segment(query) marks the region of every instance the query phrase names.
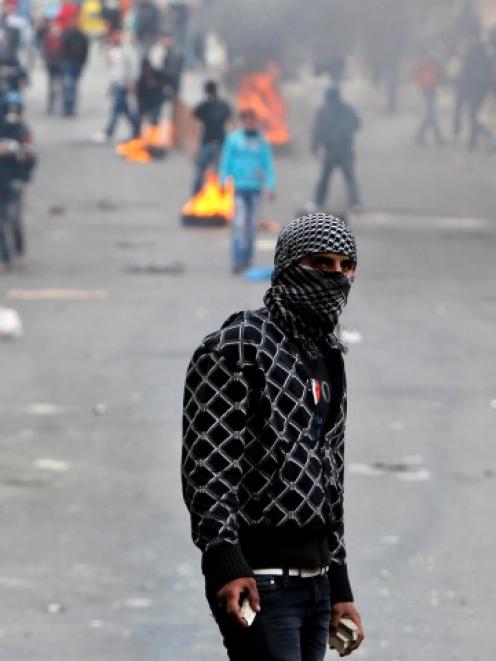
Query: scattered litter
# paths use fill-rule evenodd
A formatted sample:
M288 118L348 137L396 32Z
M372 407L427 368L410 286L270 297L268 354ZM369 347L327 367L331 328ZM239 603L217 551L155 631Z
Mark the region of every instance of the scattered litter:
M359 331L347 330L341 330L341 337L342 341L346 344L359 344L363 342L363 335Z
M250 267L244 274L244 278L251 282L270 280L272 273L272 267Z
M33 403L27 407L27 413L34 415L57 415L62 413L63 409L55 404L45 403Z
M7 292L7 298L11 300L27 300L31 301L40 300L103 300L108 297L108 293L103 290L89 290L67 289L35 289L31 290L25 289L13 289Z
M61 604L57 603L53 602L55 603L51 603L46 606L46 612L49 614L53 615L60 614L64 612L65 612L65 607Z
M52 471L59 472L66 472L69 468L69 463L65 461L46 458L42 458L34 461L34 466L39 469Z
M349 472L356 474L368 476L381 476L387 473L391 473L395 474L397 478L403 481L426 481L430 479L431 473L426 469L418 466L422 461L421 455L412 455L406 457L398 463L374 462L372 464L356 463L349 464Z
M361 463L350 463L348 468L349 472L355 474L359 475L372 476L379 476L384 474L383 471L373 467L372 465Z
M66 212L66 207L63 205L53 205L49 207L48 212L50 215L57 216L64 215Z
M136 274L170 275L178 275L185 272L185 267L183 263L179 262L173 262L173 263L162 265L154 264L142 265L130 265L125 267L125 272Z
M405 481L415 482L428 481L431 477L431 473L426 469L420 469L414 471L402 473L403 474L398 475L398 479Z
M129 608L139 609L143 609L148 608L152 605L152 600L145 598L130 598L125 600L124 605Z
M104 403L97 403L93 406L92 411L92 413L96 416L101 416L106 414L108 409L107 405Z
M15 309L0 307L0 340L16 340L23 336L23 327L22 322L18 313Z
M495 411L496 409L496 399L492 399L490 402L490 408L494 409Z
M382 537L381 541L385 544L391 545L395 545L399 544L401 538L397 535L387 535Z
M97 209L104 211L108 211L117 210L119 207L119 205L107 199L104 198L98 201L97 201L96 205Z

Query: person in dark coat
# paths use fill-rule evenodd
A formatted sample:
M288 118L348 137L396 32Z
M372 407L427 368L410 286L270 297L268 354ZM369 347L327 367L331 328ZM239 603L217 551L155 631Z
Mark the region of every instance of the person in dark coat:
M160 118L161 108L163 101L162 79L159 71L155 69L147 58L143 58L139 77L136 86L136 94L138 106L138 110L141 124L147 119L151 125L158 125Z
M341 99L339 89L333 84L327 91L325 102L318 111L314 123L312 141L312 152L322 158L322 168L320 177L315 191L314 202L318 209L325 207L331 175L336 167L342 171L347 189L349 207L360 206L360 197L355 175L354 156L354 134L360 127L360 120L355 110Z
M193 193L198 192L202 185L205 172L209 167L213 167L217 165L226 133L226 125L232 117L232 110L229 104L218 96L217 85L214 81L207 81L204 88L206 97L193 111L193 115L200 123L202 127L201 143L197 152L195 178L193 188Z
M77 16L71 18L69 28L63 32L61 53L63 80L63 111L65 116L73 116L76 114L78 94L78 86L82 71L86 63L88 55L89 45L88 37L83 33L78 24L79 20Z
M454 132L457 136L461 130L462 116L467 110L469 121L469 132L468 149L474 149L477 145L479 136L491 137L490 131L480 120L479 115L484 102L491 88L493 80L492 64L485 45L477 35L470 35L467 42L467 50L460 73L456 82L456 101L454 121Z

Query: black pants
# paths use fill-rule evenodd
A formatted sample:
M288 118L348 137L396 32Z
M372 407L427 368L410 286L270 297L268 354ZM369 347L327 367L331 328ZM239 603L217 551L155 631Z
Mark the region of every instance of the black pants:
M17 256L22 256L25 249L25 243L22 219L22 189L10 189L0 191L0 259L7 265L11 263L12 253L11 247L13 247L14 251Z
M322 164L321 174L316 188L314 202L318 208L324 208L327 199L328 191L332 174L336 168L341 170L346 184L348 200L348 205L352 206L360 204L360 197L355 172L354 155L351 153L341 156L337 156L330 151L327 151Z
M330 603L329 584L327 575L310 578L271 576L256 576L261 603L261 611L257 614L251 627L242 628L227 615L218 605L214 595L207 593L210 606L219 627L230 661L323 661L326 652L330 618Z

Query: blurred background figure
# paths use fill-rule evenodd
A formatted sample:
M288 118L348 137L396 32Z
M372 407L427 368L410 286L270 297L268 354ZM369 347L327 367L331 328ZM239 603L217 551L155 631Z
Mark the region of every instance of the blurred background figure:
M235 215L232 225L232 269L234 274L240 274L252 264L257 220L262 195L265 190L269 199L274 199L276 181L272 150L268 142L260 130L258 118L253 110L248 109L240 112L241 128L229 134L225 140L221 155L220 172L221 181L224 185L229 177L233 180L235 188Z
M41 38L41 54L43 58L47 74L47 113L52 114L55 110L57 102L61 101L62 93L62 75L63 71L62 64L62 38L63 32L59 23L54 20L50 20Z
M490 140L491 132L481 121L479 115L482 107L494 83L494 75L491 61L486 47L477 32L465 37L463 45L464 56L462 62L461 69L456 81L455 92L454 135L457 136L461 133L464 114L468 116L469 134L467 145L468 149L475 149L480 135Z
M428 132L432 132L435 142L439 145L444 143L439 125L437 103L437 94L441 79L441 74L439 62L432 54L418 61L414 71L414 78L423 96L424 106L423 118L416 135L416 142L421 145L425 144L425 139Z
M133 12L133 24L136 41L139 50L140 58L146 57L161 33L162 25L162 17L156 4L151 0L137 0Z
M25 240L22 214L24 185L30 180L35 163L35 157L32 148L32 138L30 130L23 120L23 104L21 95L15 91L10 91L5 95L0 103L0 258L5 269L12 265L13 256L19 259L23 257L25 252Z
M211 80L206 82L204 89L206 98L193 111L193 115L201 125L201 131L200 144L197 151L193 194L201 189L205 172L209 168L217 167L220 151L226 135L226 126L232 116L231 106L224 100L218 96L217 83Z
M130 45L123 43L122 32L115 30L109 34L109 47L107 56L111 103L110 114L105 131L94 136L94 141L102 143L112 139L120 117L124 117L129 123L132 138L137 137L140 131L140 121L138 113L134 107L132 96L136 88L138 69L137 55Z
M170 109L166 114L175 126L178 110L177 108L184 66L184 55L182 50L176 44L176 39L173 33L169 32L164 32L161 37L160 40L150 53L150 60L152 64L159 72L161 78L162 88L162 104L169 105Z
M59 11L56 16L56 20L60 27L64 30L71 28L74 24L75 19L79 17L79 12L80 10L78 4L77 4L71 0L62 0Z
M356 132L360 127L360 120L354 109L342 100L338 87L333 84L327 90L324 103L319 109L314 120L311 149L313 153L321 159L322 163L321 172L314 195L314 204L316 208L321 209L325 208L331 176L335 169L341 170L346 184L349 207L359 207L361 203L355 171L354 137Z
M153 67L148 58L144 58L141 63L140 74L137 83L136 92L140 125L147 121L153 126L158 125L160 119L161 109L163 102L163 92L162 79L159 71Z
M62 65L63 114L67 117L71 117L75 115L77 111L79 81L88 56L89 44L88 38L79 27L78 20L78 15L72 15L68 21L68 27L64 31L62 37L61 57Z

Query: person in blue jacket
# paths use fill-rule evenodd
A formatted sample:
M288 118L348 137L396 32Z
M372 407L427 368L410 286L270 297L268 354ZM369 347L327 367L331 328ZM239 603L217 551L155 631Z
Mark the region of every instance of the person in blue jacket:
M253 110L249 109L240 112L241 128L229 134L224 143L220 161L220 177L223 184L230 178L234 181L236 210L232 225L232 250L233 272L239 274L249 267L252 261L258 208L264 191L269 199L274 199L276 181L272 150L268 142L260 130L257 115Z

